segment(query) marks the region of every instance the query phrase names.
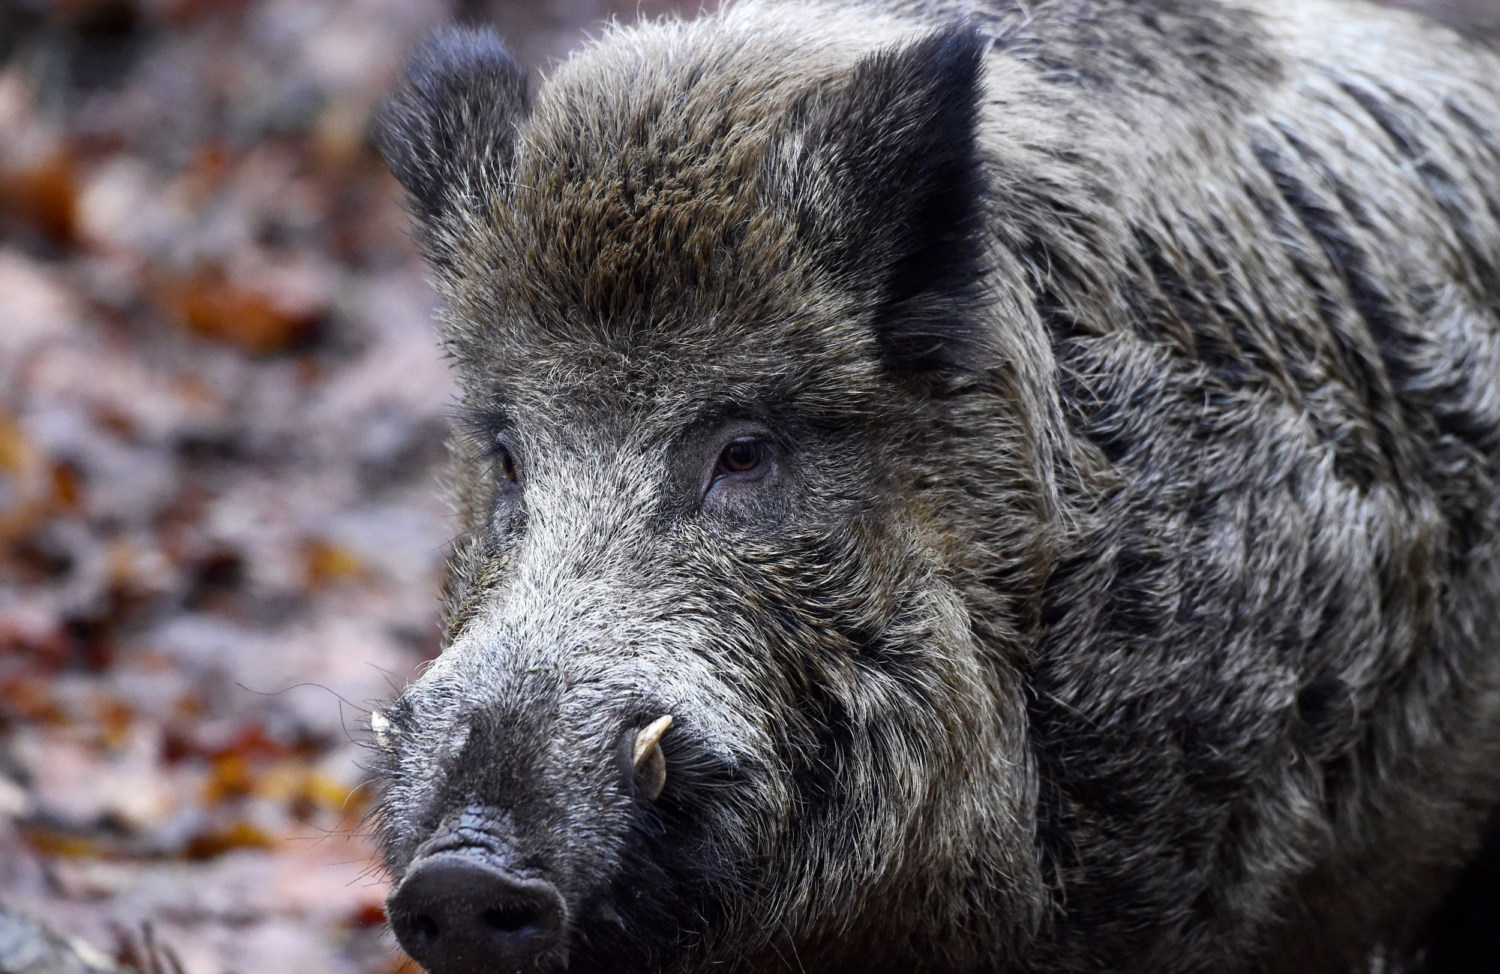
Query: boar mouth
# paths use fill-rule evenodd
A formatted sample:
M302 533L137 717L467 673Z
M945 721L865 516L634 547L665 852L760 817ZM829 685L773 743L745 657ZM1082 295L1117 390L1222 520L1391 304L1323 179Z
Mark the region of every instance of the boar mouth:
M388 913L393 931L404 950L432 974L493 974L511 971L560 972L567 968L567 910L562 895L550 881L509 870L492 850L476 845L455 845L419 856L411 865L388 901Z

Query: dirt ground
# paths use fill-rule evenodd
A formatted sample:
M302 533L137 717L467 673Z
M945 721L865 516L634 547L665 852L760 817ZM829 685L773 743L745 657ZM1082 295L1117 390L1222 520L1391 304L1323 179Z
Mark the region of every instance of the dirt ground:
M453 17L497 23L525 62L543 68L607 16L657 15L672 3L589 0L0 0L0 905L43 917L55 927L117 953L150 921L190 974L372 974L412 969L383 928L385 883L362 831L365 706L403 684L438 649L435 592L448 526L433 483L452 393L430 321L434 303L408 239L397 190L368 145L369 120L411 43L431 26ZM1445 0L1448 16L1500 28L1500 0Z

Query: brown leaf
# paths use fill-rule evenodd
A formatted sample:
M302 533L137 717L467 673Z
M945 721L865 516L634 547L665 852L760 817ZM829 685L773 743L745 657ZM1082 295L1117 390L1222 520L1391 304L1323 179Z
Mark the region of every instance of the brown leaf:
M273 838L261 829L249 822L238 821L223 829L211 829L194 836L188 843L184 854L187 859L195 860L213 858L234 849L267 849L274 846Z
M390 958L386 965L378 969L377 974L421 974L422 970L414 961L403 953L399 953Z
M37 724L58 724L66 721L66 716L51 692L50 682L40 675L23 674L0 678L0 719Z
M50 477L51 495L57 510L69 512L75 511L81 506L82 496L81 479L77 467L69 462L59 462L51 465Z
M21 222L32 227L55 243L70 246L77 243L79 183L75 160L66 149L59 148L25 167L0 172L0 212L8 213Z
M18 423L9 417L0 414L0 475L11 480L11 505L0 510L0 543L24 537L50 518L77 510L82 502L83 492L78 470L72 464L54 461L29 439Z
M359 558L345 548L325 539L308 540L301 548L308 586L317 589L335 583L353 580L366 574L365 566Z
M187 278L165 281L160 289L172 314L183 327L199 335L233 345L255 355L267 355L290 350L312 338L318 323L317 315L304 311L286 309L266 294L231 282L218 267L205 267Z
M24 840L32 850L44 856L71 857L98 857L109 854L107 844L88 836L37 827L23 829Z
M373 928L382 927L387 921L387 915L383 903L377 902L368 902L357 908L350 917L350 925L359 928Z
M106 748L119 749L125 745L137 719L137 712L128 703L112 697L104 697L95 701L95 717L99 730L100 743Z
M251 793L256 776L250 761L244 754L229 752L217 756L212 760L210 774L203 787L203 801L210 807L222 804L232 799L243 797Z

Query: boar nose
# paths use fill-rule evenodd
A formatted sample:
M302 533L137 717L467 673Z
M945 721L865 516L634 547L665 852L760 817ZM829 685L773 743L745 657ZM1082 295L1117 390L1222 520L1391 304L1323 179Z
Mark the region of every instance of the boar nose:
M410 956L433 974L498 974L502 972L561 970L566 956L562 948L564 904L556 888L546 881L518 877L473 855L444 852L421 861L410 870L388 903L389 918L398 940Z

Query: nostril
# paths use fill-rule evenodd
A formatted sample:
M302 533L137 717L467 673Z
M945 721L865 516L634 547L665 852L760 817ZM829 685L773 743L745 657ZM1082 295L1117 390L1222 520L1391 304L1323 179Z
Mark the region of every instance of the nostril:
M418 915L410 920L411 925L414 936L424 941L435 941L440 935L440 929L437 923L432 917L425 915Z
M508 907L504 908L493 908L484 910L481 915L481 921L492 929L502 933L517 933L539 925L540 915L538 911L523 907Z

